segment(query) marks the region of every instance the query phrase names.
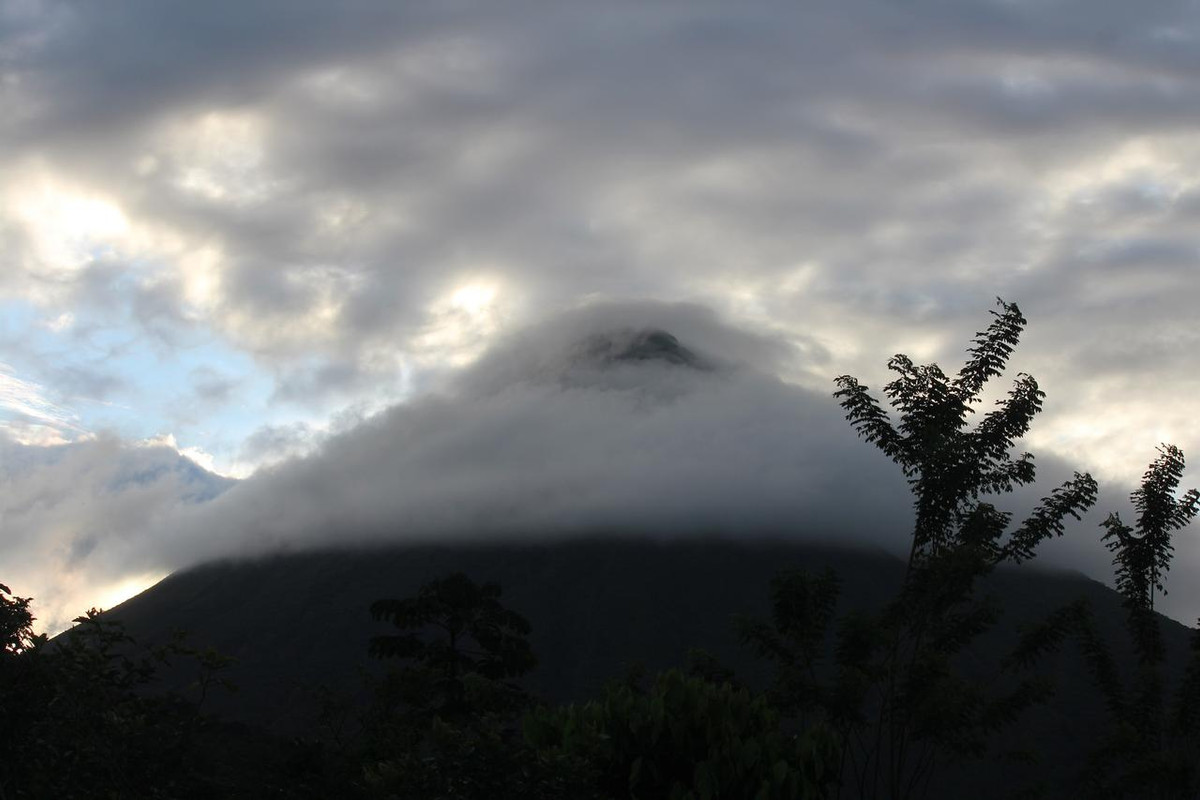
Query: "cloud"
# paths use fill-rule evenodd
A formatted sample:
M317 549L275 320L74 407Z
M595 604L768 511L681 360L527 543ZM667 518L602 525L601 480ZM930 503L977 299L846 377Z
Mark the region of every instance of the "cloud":
M237 459L241 462L257 465L271 465L292 456L305 455L324 439L324 433L303 422L297 422L285 425L266 425L259 428L249 435L242 445Z
M160 544L177 563L218 556L340 543L503 536L539 536L626 529L665 535L760 532L800 528L815 536L889 527L885 497L904 504L904 481L856 447L833 401L784 384L759 367L781 358L780 344L722 326L708 310L689 306L593 306L549 321L497 345L473 368L454 378L441 392L408 401L324 442L314 455L266 470L172 526L175 534ZM880 498L846 519L835 510L833 499L850 490ZM661 341L680 343L663 349L648 331L664 331Z
M315 452L262 471L207 505L190 508L154 535L153 547L163 562L178 565L237 554L245 556L316 547L411 541L563 537L595 532L630 532L655 536L778 536L837 541L906 553L912 501L900 470L872 447L856 440L833 397L779 381L773 371L798 352L780 341L728 327L703 306L640 304L590 304L500 340L475 366L455 376L438 392L409 400L323 441ZM1004 502L1019 516L1072 472L1058 458L1042 457L1040 482ZM1059 548L1057 562L1074 565L1086 550L1093 566L1098 543L1090 540ZM308 431L269 431L262 438L269 444L277 432L286 447Z
M72 411L56 404L46 397L44 386L19 378L8 365L0 363L0 430L33 432L42 431L47 436L61 441L64 435L73 435L80 431L77 422L78 418Z
M163 577L171 568L158 559L147 559L138 551L155 547L146 537L146 531L180 507L209 501L233 483L208 472L181 455L170 440L131 445L108 435L69 444L41 445L23 444L0 434L0 527L3 531L5 580L19 593L34 597L40 627L57 631L90 606L116 602Z
M1124 362L1106 358L1088 331L1099 313L1114 312L1137 275L1156 274L1136 291L1166 319L1182 319L1196 296L1186 268L1198 250L1190 206L1200 156L1188 133L1197 122L1200 62L1185 44L1198 32L1194 9L1172 2L1134 12L1114 4L913 3L901 15L890 4L864 1L780 6L656 8L618 2L603 14L582 5L519 15L465 2L418 10L361 1L331 9L304 1L277 16L269 5L216 3L168 14L153 3L26 5L8 37L9 71L35 107L9 132L14 194L28 211L13 216L12 291L33 292L37 277L56 264L55 302L73 306L124 293L135 296L136 324L159 337L177 320L196 320L262 361L286 403L347 403L371 391L398 400L412 372L477 356L492 337L587 296L696 301L797 339L813 337L839 357L839 368L868 369L876 362L872 345L906 331L966 325L997 292L1061 323L1056 344L1073 341L1102 375L1050 357L1044 366L1067 381L1112 380ZM1159 345L1158 320L1109 313L1104 324L1136 356ZM122 286L97 291L86 275L112 260L154 262ZM479 285L492 287L488 308L467 314L452 299ZM1188 342L1164 359L1179 367Z
M238 381L209 367L199 367L191 371L190 378L194 394L202 400L215 403L227 401L237 389Z
M1198 12L1190 3L1057 2L822 2L795 4L594 5L321 3L213 2L179 8L145 0L91 3L0 1L0 301L31 307L29 323L1 323L0 360L87 431L114 426L131 441L169 430L241 471L311 450L326 434L360 419L433 419L468 431L473 413L540 435L503 397L542 407L549 423L595 432L563 397L583 391L588 414L686 427L622 384L605 392L520 381L489 395L490 370L528 376L533 365L499 356L531 322L592 300L692 302L772 347L728 353L742 368L660 380L694 416L718 430L755 427L732 411L740 402L787 427L809 422L775 417L799 384L826 403L830 377L849 372L879 386L892 351L952 364L996 294L1020 303L1032 322L1019 356L1049 395L1029 445L1118 482L1135 480L1160 440L1200 453L1195 417L1200 186ZM396 499L420 485L405 526L469 519L469 510L434 511L439 490L416 477L438 446L419 437ZM24 440L54 441L59 422L21 418ZM161 565L200 554L179 542L147 551ZM633 483L595 500L596 508L632 501ZM719 354L738 337L728 333L688 347ZM670 517L673 494L664 489L649 511ZM122 416L75 395L131 405ZM665 433L661 447L681 457L684 446ZM767 435L768 463L788 474ZM786 500L759 488L763 508ZM400 412L374 413L429 392Z
M130 447L110 437L51 449L6 444L3 494L8 550L54 621L67 618L98 584L124 588L203 561L320 548L407 542L558 538L600 533L646 535L665 538L778 536L882 548L905 556L911 523L911 496L900 470L874 448L858 440L829 392L814 392L775 376L805 354L785 341L731 327L706 307L684 304L585 304L501 339L470 368L447 376L439 388L329 433L304 425L264 427L248 439L243 457L271 464L240 483L221 479L183 457L171 438ZM1112 508L1128 510L1127 489L1108 484L1099 509L1048 548L1043 562L1107 576L1109 558L1099 545L1098 522ZM1070 465L1052 455L1040 454L1038 483L1000 502L1018 518L1072 473ZM1165 607L1189 615L1200 600L1184 586ZM1181 559L1200 557L1184 544Z

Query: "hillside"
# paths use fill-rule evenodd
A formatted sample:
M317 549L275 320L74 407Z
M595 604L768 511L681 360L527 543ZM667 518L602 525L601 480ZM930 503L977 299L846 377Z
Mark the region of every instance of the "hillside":
M372 621L366 609L374 599L411 595L425 581L459 569L478 581L498 581L504 588L504 603L527 617L533 625L532 643L540 663L532 678L533 688L553 701L585 697L637 659L652 669L681 663L689 647L704 647L730 662L744 661L730 622L734 613L765 614L767 583L776 570L786 565L836 569L845 578L847 596L855 602L876 603L899 582L902 564L888 555L768 543L744 544L596 540L569 543L448 547L429 546L297 554L252 561L214 563L176 574L111 611L140 642L162 641L174 627L186 629L195 643L209 644L239 660L231 675L243 689L223 710L240 719L283 729L302 727L305 689L320 682L354 686L356 665L366 662L366 639L388 629Z
M427 580L458 569L475 579L501 582L506 605L528 617L533 626L532 643L540 662L529 683L531 688L550 701L584 700L635 661L653 670L683 663L689 647L704 647L755 684L766 685L769 669L740 646L730 621L735 614L766 615L769 578L782 568L834 569L844 582L841 609L878 605L900 584L904 564L888 554L788 542L672 541L597 538L570 542L459 546L412 546L364 551L328 551L286 555L255 561L213 563L174 575L111 611L140 642L164 641L173 627L187 629L194 643L213 646L238 660L229 674L241 691L214 698L212 709L227 717L286 734L314 734L318 710L313 688L321 684L350 695L361 689L360 666L368 665L366 639L388 629L372 621L366 609L375 598L408 596ZM1007 612L1002 627L968 653L964 670L988 676L1020 626L1080 597L1090 600L1109 641L1124 643L1119 595L1078 573L1005 569L988 580L985 590L1000 598ZM1081 765L1088 735L1103 721L1103 711L1072 646L1043 666L1060 684L1054 708L1038 710L1020 726L1016 744L1046 748L1064 780L1063 764ZM1167 620L1164 625L1174 663L1181 663L1189 629ZM169 680L184 684L191 676L174 674Z

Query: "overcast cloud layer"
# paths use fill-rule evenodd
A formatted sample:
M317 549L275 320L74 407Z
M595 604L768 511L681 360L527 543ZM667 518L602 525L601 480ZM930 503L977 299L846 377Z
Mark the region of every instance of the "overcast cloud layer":
M1032 322L1018 364L1038 377L1050 397L1029 446L1115 481L1134 482L1163 440L1200 459L1195 405L1200 201L1200 8L1189 2L915 2L604 4L290 2L57 2L0 0L0 420L8 438L40 453L150 452L134 443L172 436L177 450L223 473L244 475L329 443L323 459L359 459L365 495L384 500L361 525L382 532L395 514L448 529L471 518L437 490L493 503L535 444L485 443L487 426L543 414L549 423L529 427L579 485L512 513L513 523L604 520L605 503L633 502L639 473L614 478L609 464L650 425L672 464L698 427L758 419L806 431L807 419L774 415L801 385L827 401L831 377L848 371L877 386L893 351L954 365L997 294L1020 303ZM487 395L458 374L496 341L548 315L594 300L692 302L713 314L760 345L728 356L755 377L684 391L686 414L612 427L627 394L553 391L535 382ZM372 482L369 427L416 418L477 439L397 467L411 491ZM744 469L816 480L817 463L759 429L737 439ZM172 536L135 567L113 554L107 582L171 568L221 548ZM283 466L253 481L285 493L318 475L314 461ZM217 503L230 521L251 523L250 505L274 494L237 487ZM684 505L683 481L642 502L648 520ZM567 455L568 430L627 430L597 438L597 451ZM297 498L289 517L303 541L323 512ZM31 480L32 456L5 469L8 492ZM69 541L79 532L29 529L21 540ZM285 539L289 532L253 529L252 541ZM875 454L849 443L845 463ZM28 581L21 591L47 595L47 584ZM408 410L371 416L403 400Z

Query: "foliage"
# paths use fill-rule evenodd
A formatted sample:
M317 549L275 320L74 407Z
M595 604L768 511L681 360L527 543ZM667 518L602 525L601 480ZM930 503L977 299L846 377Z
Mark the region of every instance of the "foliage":
M76 626L58 641L6 654L0 709L5 757L0 763L0 798L83 797L191 798L217 796L196 744L205 724L195 704L180 697L152 695L145 691L157 668L171 657L197 655L179 641L159 650L140 653L119 624L106 620L94 609L75 620ZM225 665L215 654L206 656L200 678L210 685L224 680L216 675Z
M493 583L476 584L460 572L423 585L413 598L378 600L370 606L373 619L390 621L401 633L371 638L368 652L376 658L397 658L408 662L389 687L410 716L418 714L426 724L434 717L453 719L479 711L481 702L491 711L523 702L519 688L509 680L523 675L537 664L526 637L531 627L523 617L500 604L501 588ZM474 684L475 692L468 692L468 677L483 678Z
M525 718L526 737L540 752L573 756L592 766L596 774L596 786L603 797L666 798L673 800L774 800L827 797L836 775L836 745L827 730L813 727L797 737L781 732L778 715L768 704L766 698L728 683L718 684L674 669L660 674L648 692L628 682L610 684L601 698L580 706L555 709L540 708Z
M1114 556L1116 587L1123 597L1129 617L1128 622L1136 641L1139 658L1144 662L1157 662L1163 658L1162 645L1156 624L1152 624L1155 592L1166 594L1163 581L1173 556L1172 533L1187 526L1197 512L1200 496L1196 489L1189 490L1181 500L1174 497L1185 468L1184 456L1176 446L1167 444L1159 448L1160 456L1146 469L1141 486L1130 495L1137 513L1136 530L1127 526L1115 512L1101 524L1107 529L1103 539Z
M370 798L436 798L443 800L590 800L599 798L592 787L591 770L585 762L568 754L539 752L525 742L505 721L493 715L485 715L475 720L450 722L435 718L420 741L410 748L398 748L387 758L367 758L363 765L366 796Z
M1172 534L1189 524L1200 508L1200 492L1193 488L1178 499L1175 494L1185 469L1183 453L1170 444L1159 447L1160 456L1149 465L1141 484L1131 497L1138 517L1132 529L1113 512L1104 522L1104 540L1114 558L1116 585L1123 598L1127 625L1137 662L1134 676L1123 680L1108 646L1101 638L1089 613L1081 613L1078 620L1079 640L1093 678L1103 697L1113 725L1091 760L1087 776L1091 796L1121 798L1192 798L1200 795L1200 653L1200 628L1193 635L1193 653L1173 702L1168 700L1164 661L1166 655L1158 616L1154 612L1154 594L1167 592L1162 581L1173 557Z
M392 622L402 633L371 638L368 652L375 657L402 659L405 665L389 673L375 688L375 700L366 717L364 779L370 797L505 798L564 798L582 785L578 765L569 758L543 758L521 741L517 729L517 717L529 703L526 695L514 681L537 663L526 638L531 628L523 617L500 604L501 588L493 583L476 584L460 572L423 585L414 597L377 601L370 606L373 618Z
M29 746L29 730L44 691L41 651L45 644L45 637L36 636L33 631L34 617L30 609L31 599L14 596L7 586L0 584L0 799L14 796L24 775L23 755Z
M709 655L692 653L693 676L666 672L647 694L631 681L610 687L602 700L576 708L535 710L525 715L523 739L517 724L527 699L511 681L535 663L527 642L528 622L501 605L498 585L477 585L458 572L423 586L413 598L375 602L372 615L391 621L404 632L398 636L373 638L371 653L402 658L405 666L389 674L376 688L376 700L368 715L363 782L370 797L507 798L600 798L604 797L687 798L817 798L834 777L828 739L811 732L797 739L783 734L765 699L733 684L706 679L730 674Z
M45 643L47 637L34 634L33 627L34 618L30 610L31 598L22 598L13 595L7 586L0 584L0 663L10 663L9 657L19 655L33 650Z
M843 743L841 781L863 797L907 798L925 795L939 759L981 756L995 733L1013 722L1022 710L1046 697L1049 689L1040 680L1001 668L1022 666L1019 658L1000 666L987 683L962 678L955 667L956 658L999 619L999 610L989 599L976 597L976 583L1001 563L1029 561L1042 541L1063 532L1066 517L1078 517L1095 502L1096 484L1089 474L1079 474L1051 492L1022 523L1011 529L1012 515L984 500L1035 480L1033 455L1010 453L1042 408L1043 394L1032 376L1020 372L1008 394L972 428L967 424L989 380L1002 374L1026 322L1017 305L1000 301L992 323L973 339L966 364L951 378L935 364L917 366L905 355L894 355L887 366L898 375L883 391L900 418L896 423L860 381L846 374L836 379L838 397L854 429L899 464L914 493L915 520L905 581L897 597L877 611L855 611L834 624L838 587L833 575L782 574L772 583L772 622L742 622L742 639L778 666L774 701L803 725L829 724Z
M986 563L1030 560L1041 541L1062 533L1066 516L1078 516L1094 503L1097 486L1091 475L1076 473L1074 478L1056 489L1008 537L1004 536L1012 516L980 500L980 496L1002 494L1035 480L1034 458L1028 451L1014 458L1009 452L1028 431L1034 416L1041 411L1044 395L1031 375L1019 373L1009 393L971 429L967 424L988 381L1002 373L1026 323L1017 305L998 300L1000 311L990 312L995 318L985 331L977 333L968 352L970 358L954 378L947 377L936 364L917 366L906 355L894 355L887 366L899 375L883 391L901 417L896 425L865 386L848 374L837 377L837 393L848 419L861 437L877 446L900 465L912 488L916 515L911 546L913 568L930 558L961 547L977 550Z
M984 756L995 734L1014 721L1022 710L1048 696L1049 686L1037 677L1000 671L987 682L966 679L955 667L955 656L996 621L998 610L988 601L969 601L950 589L929 593L927 597L895 600L878 613L857 609L834 621L839 582L831 572L818 577L796 570L778 575L771 585L772 615L770 621L742 620L742 639L777 665L776 680L770 695L772 705L797 722L801 730L824 725L838 736L841 790L860 797L909 797L922 795L929 787L939 755L960 758ZM914 633L909 621L923 614L925 624L916 642L899 639ZM945 613L935 611L943 600L955 608Z

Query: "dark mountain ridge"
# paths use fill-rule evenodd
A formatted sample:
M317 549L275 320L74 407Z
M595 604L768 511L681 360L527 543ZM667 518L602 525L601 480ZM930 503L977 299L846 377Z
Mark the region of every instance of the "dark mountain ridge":
M670 540L598 537L556 542L441 545L400 545L389 548L312 551L253 560L215 562L177 573L108 612L108 617L122 620L136 639L147 644L165 640L172 629L185 629L196 644L210 645L238 660L229 675L243 690L221 702L223 712L245 721L283 729L305 727L303 689L321 682L346 689L355 683L357 665L366 663L366 640L388 629L370 618L367 607L378 598L411 596L426 581L459 569L475 580L501 583L506 604L529 619L539 666L531 677L530 687L553 702L583 699L635 661L652 670L682 664L690 647L703 647L753 680L765 680L767 668L740 647L732 623L735 614L767 615L769 579L781 569L834 570L843 584L839 610L879 606L894 594L903 578L904 562L889 553L783 540ZM1078 573L1010 567L988 578L982 590L998 597L1006 613L997 638L1011 639L1017 628L1081 597L1092 603L1103 632L1120 648L1124 635L1120 597L1109 588ZM1186 651L1189 628L1163 617L1168 647L1179 657ZM999 641L975 656L985 662Z
M685 663L688 648L705 648L752 685L767 687L771 668L740 644L733 624L735 615L767 616L769 580L782 569L835 570L842 584L839 611L882 606L903 581L904 563L892 554L787 540L660 539L607 537L543 542L397 546L364 550L326 550L208 564L175 574L110 611L141 644L165 642L173 629L186 629L193 644L213 647L237 660L227 674L240 691L212 695L207 708L226 718L282 735L319 736L318 685L342 697L365 700L362 669L377 673L385 666L366 657L368 638L391 630L371 619L367 608L374 599L411 596L425 582L459 569L476 581L497 581L504 589L503 602L532 622L531 644L540 662L526 685L549 702L585 701L637 662L651 672ZM1075 645L1068 644L1039 667L1059 686L1053 703L1027 713L1003 746L1032 748L1044 754L1041 766L1015 766L1004 761L947 772L936 797L1003 796L1016 779L1046 782L1053 796L1063 796L1084 764L1092 736L1103 729L1108 717ZM997 598L1005 612L1000 626L963 653L961 669L982 679L995 674L1022 627L1082 597L1092 605L1101 635L1112 645L1120 663L1132 662L1119 594L1078 573L1024 567L1000 569L986 580L980 590ZM1191 629L1163 617L1169 664L1184 664ZM163 676L168 687L181 688L195 677L183 668Z

